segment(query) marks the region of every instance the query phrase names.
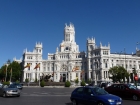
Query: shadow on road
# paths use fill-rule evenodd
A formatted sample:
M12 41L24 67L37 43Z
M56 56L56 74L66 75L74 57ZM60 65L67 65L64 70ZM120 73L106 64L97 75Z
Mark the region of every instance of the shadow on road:
M72 103L67 103L64 105L72 105Z
M64 105L72 105L72 103L67 103ZM83 104L79 104L77 105L81 105Z

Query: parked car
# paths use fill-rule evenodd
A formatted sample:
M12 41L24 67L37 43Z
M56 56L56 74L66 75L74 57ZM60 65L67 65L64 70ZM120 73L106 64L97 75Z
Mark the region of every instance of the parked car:
M137 83L137 88L140 89L140 83ZM134 86L136 85L133 83L128 83L130 84Z
M140 90L133 85L129 84L114 84L109 87L105 88L105 89L108 93L116 95L122 98L131 99L135 100L139 100L140 98Z
M109 92L107 92L103 89L99 87L87 86L83 87L79 87L74 90L71 94L70 100L71 100L73 105L85 104L86 105L122 105L122 99L120 97L113 95L107 93Z
M0 88L3 84L0 83Z
M99 85L99 87L103 88L103 89L112 85L112 83L110 82L101 82Z
M0 87L0 95L4 97L11 96L15 96L20 97L20 90L18 88L14 88L7 85L2 85L2 87Z

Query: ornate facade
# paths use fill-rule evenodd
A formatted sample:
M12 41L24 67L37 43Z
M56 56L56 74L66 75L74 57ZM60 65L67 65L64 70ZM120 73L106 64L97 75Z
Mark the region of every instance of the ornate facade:
M56 82L62 81L65 82L66 80L73 81L77 78L80 80L83 80L92 79L95 83L103 81L110 81L109 76L108 69L114 66L122 66L127 69L130 73L132 72L132 68L136 68L138 75L140 74L140 52L137 48L136 54L116 53L111 53L110 50L110 44L106 45L108 46L103 46L101 42L100 45L101 46L97 46L95 42L95 38L87 39L87 51L85 52L80 52L79 50L79 46L76 44L75 39L75 30L74 26L71 22L68 26L66 23L64 30L64 39L56 49L56 52L52 54L48 53L48 59L46 60L45 61L42 57L43 47L42 43L36 43L35 47L33 51L34 52L28 52L27 49L24 51L22 59L18 60L14 57L14 61L17 61L23 65L23 77L22 79L24 82L27 77L30 81L35 81L35 79L39 80L41 76L47 75L51 75L52 77L51 79ZM29 67L25 66L29 65ZM35 66L40 65L37 67Z

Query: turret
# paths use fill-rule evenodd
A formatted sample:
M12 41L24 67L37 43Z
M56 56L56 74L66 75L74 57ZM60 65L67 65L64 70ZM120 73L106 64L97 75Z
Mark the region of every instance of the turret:
M36 53L42 54L42 50L43 46L42 43L38 43L40 42L36 43L35 48Z
M91 51L91 50L95 49L96 45L95 41L95 37L93 40L93 38L89 39L88 37L87 42L87 51Z

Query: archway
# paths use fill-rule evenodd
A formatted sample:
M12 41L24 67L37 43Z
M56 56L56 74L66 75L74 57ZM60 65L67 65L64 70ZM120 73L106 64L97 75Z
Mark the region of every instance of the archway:
M64 65L61 65L60 72L60 82L66 82L66 81L68 78L68 66L66 64L62 64Z

